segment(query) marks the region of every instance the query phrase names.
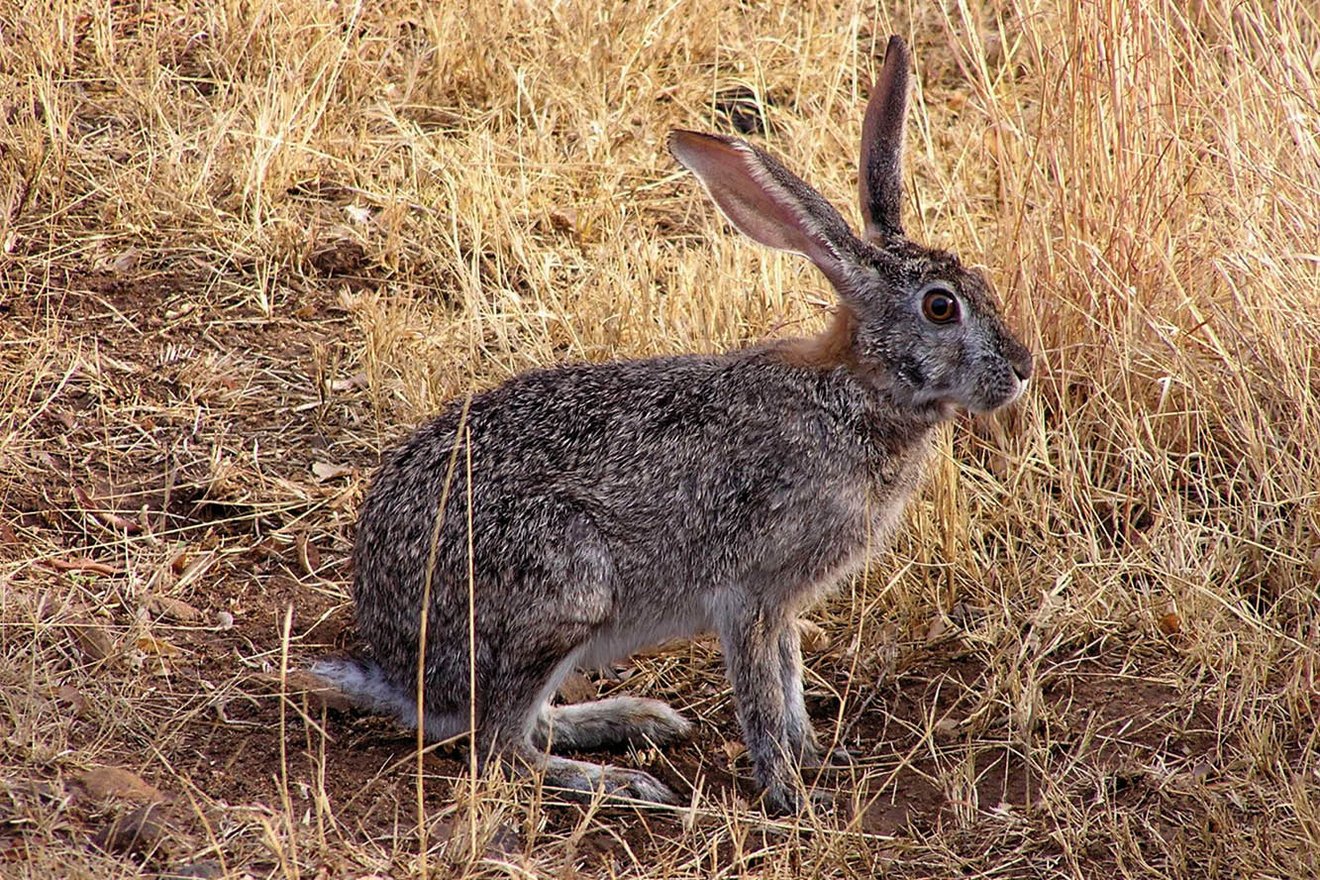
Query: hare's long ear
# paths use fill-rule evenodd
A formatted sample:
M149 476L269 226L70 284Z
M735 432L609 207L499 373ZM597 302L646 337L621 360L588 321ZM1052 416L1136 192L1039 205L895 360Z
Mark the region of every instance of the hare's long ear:
M694 173L722 212L741 232L763 245L805 255L830 279L837 289L846 290L850 255L856 238L836 209L807 184L766 153L739 139L675 129L669 136L669 148L678 161Z
M889 237L903 234L901 215L903 138L909 87L911 57L903 39L891 35L882 68L870 98L864 118L859 176L860 201L867 239L879 244Z

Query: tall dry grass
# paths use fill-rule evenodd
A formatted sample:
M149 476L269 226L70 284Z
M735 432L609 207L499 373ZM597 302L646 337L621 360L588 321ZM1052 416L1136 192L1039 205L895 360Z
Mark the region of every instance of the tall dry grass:
M887 34L905 35L918 61L908 161L910 232L987 267L1012 321L1040 357L1031 395L1006 417L955 424L894 552L823 611L833 647L812 662L818 686L834 689L840 724L885 733L843 788L895 805L911 770L947 805L936 823L886 834L844 813L768 825L714 790L644 843L621 834L607 869L631 876L854 876L1309 876L1320 851L1320 766L1316 756L1320 431L1315 298L1320 279L1320 20L1309 2L907 3L533 3L11 2L0 8L0 337L0 505L4 511L0 743L7 798L0 807L0 871L17 876L127 876L135 862L88 848L82 823L100 816L62 796L64 782L93 764L126 764L175 787L205 827L193 852L255 877L379 874L560 875L582 865L584 835L609 835L617 817L592 813L571 822L497 781L464 797L468 837L437 832L460 814L435 813L419 860L417 819L400 793L393 837L362 835L317 775L282 763L266 797L235 805L189 785L187 728L213 722L212 686L241 701L248 681L222 665L153 679L150 602L173 567L167 593L210 614L243 595L244 554L265 543L299 550L306 573L289 604L344 599L339 569L307 559L307 534L337 561L362 479L378 450L450 398L543 363L723 349L821 326L829 289L795 258L766 253L732 233L663 150L669 127L725 128L719 97L740 86L757 97L769 131L758 140L851 210L861 108ZM63 486L96 473L115 486L186 460L195 493L226 510L215 520L128 535ZM681 662L648 661L634 681L728 711L709 647ZM924 703L925 721L885 721L885 709L952 658L978 671ZM979 757L999 750L1030 783L1027 803L986 801ZM283 741L322 770L344 743L303 734L295 716ZM273 621L237 656L278 672L282 629ZM312 477L312 459L359 465L343 492ZM110 660L91 657L76 633L86 625L111 632ZM44 562L97 559L110 570L54 571ZM512 823L522 836L495 856L484 846ZM283 640L294 666L317 649L295 635ZM175 553L216 561L190 580ZM71 712L62 686L94 708Z

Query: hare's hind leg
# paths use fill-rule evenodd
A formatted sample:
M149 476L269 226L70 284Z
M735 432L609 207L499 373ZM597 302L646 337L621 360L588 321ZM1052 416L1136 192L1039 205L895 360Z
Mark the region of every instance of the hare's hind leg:
M517 594L531 601L507 609L514 612L500 627L501 647L479 678L479 713L477 743L480 761L495 756L518 758L520 763L542 772L546 785L586 793L602 789L605 793L659 802L673 802L674 793L647 773L551 757L543 752L546 728L544 707L602 623L610 618L615 590L613 561L608 547L590 519L568 506L548 503L535 513L542 522L559 523L559 529L539 531L539 545L523 548L527 562ZM649 727L658 730L677 715L666 706L661 711L640 701L616 704L602 712L583 710L568 713L561 733L567 738L589 743L593 729L613 731L629 718L628 708L639 725L649 713Z
M571 651L557 660L547 660L535 676L527 664L522 665L516 678L505 676L496 686L489 689L484 705L476 745L481 763L493 756L515 759L515 765L541 772L546 786L586 794L601 791L606 794L662 803L673 803L677 798L668 787L645 772L583 762L546 754L543 750L546 724L541 710L562 677L562 670L570 667L577 652ZM574 731L591 730L591 724L564 726L571 740ZM664 709L677 717L669 707L656 703ZM553 652L545 651L540 656L553 657Z
M559 751L589 750L622 746L660 746L687 735L691 729L691 723L666 703L657 700L624 696L562 706L544 705L533 734L533 742L539 747Z

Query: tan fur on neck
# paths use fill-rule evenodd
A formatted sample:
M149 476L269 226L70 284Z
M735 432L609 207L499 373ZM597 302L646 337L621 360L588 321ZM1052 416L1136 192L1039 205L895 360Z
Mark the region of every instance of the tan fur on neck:
M846 305L840 304L834 312L829 325L821 333L814 336L782 340L776 343L772 350L774 356L790 366L824 370L831 370L840 366L849 367L856 366L853 344L858 323L855 315Z

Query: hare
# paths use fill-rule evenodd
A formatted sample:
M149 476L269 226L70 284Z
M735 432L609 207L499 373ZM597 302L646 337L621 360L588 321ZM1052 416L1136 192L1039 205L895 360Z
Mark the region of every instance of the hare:
M960 409L984 413L1012 403L1023 392L1032 369L1031 353L1004 327L985 279L950 255L905 238L901 221L901 156L911 60L903 40L893 37L865 116L860 167L861 238L819 194L764 151L734 137L675 130L669 149L698 179L733 226L763 245L806 255L831 282L840 300L831 327L815 338L777 340L729 353L562 366L529 372L448 408L386 457L363 502L353 550L357 626L371 659L324 661L315 668L362 704L416 724L420 675L424 735L440 740L467 732L472 710L479 761L497 758L538 769L548 785L666 803L676 799L669 787L644 772L571 760L552 752L671 741L688 733L691 723L663 702L624 696L562 707L550 702L563 678L576 667L602 665L670 639L714 630L719 637L743 735L767 811L783 814L804 806L800 768L826 759L805 707L797 615L884 545L921 478L933 430Z

